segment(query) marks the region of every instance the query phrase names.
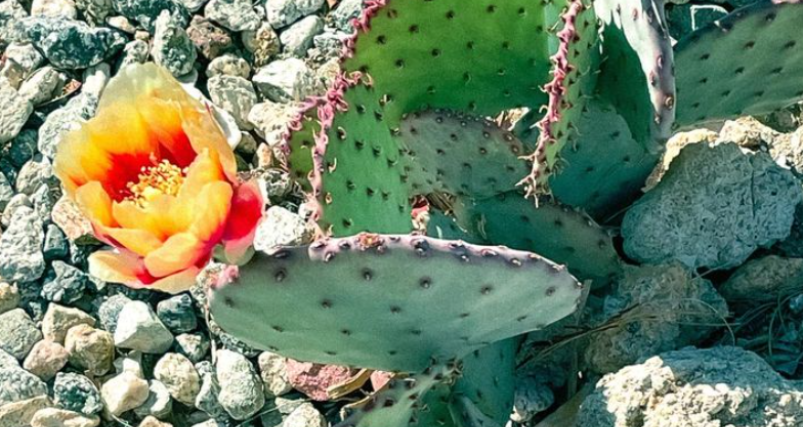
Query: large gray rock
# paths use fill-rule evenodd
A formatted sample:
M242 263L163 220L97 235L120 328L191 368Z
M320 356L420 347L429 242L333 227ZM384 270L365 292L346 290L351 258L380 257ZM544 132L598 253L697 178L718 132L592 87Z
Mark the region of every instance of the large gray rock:
M10 225L0 237L0 275L5 281L21 283L35 281L43 275L46 266L43 251L44 235L42 219L38 218L33 209L24 206L16 209L11 218Z
M698 343L702 339L715 330L715 326L700 326L723 324L728 314L728 305L708 280L694 275L679 263L654 266L627 267L623 278L618 282L614 291L604 298L602 312L591 316L586 321L591 328L606 325L612 325L590 336L584 351L584 360L590 370L602 374L615 371L644 357ZM616 318L620 322L610 322Z
M40 50L53 66L62 69L81 69L96 65L112 56L125 45L127 39L118 32L107 28L94 28L83 22L58 18L33 17L20 20L17 26L25 41L30 41Z
M193 330L197 327L197 318L192 299L189 294L184 293L169 298L158 303L157 308L157 315L164 325L169 328L172 332L177 333L189 332Z
M788 170L778 167L766 153L746 154L733 144L722 144L712 147L705 144L692 144L683 149L659 184L629 209L624 218L622 226L625 253L642 263L658 263L677 260L690 267L727 268L742 264L757 248L769 246L789 235L796 207L803 199L803 191L798 180Z
M0 405L27 400L39 396L47 395L48 391L47 386L43 381L34 375L18 368L5 368L0 370Z
M253 124L256 132L270 147L275 147L282 143L283 137L287 130L287 123L294 118L300 113L302 104L298 102L283 103L268 101L257 103L250 111L248 117L249 122Z
M326 0L268 0L265 5L267 22L275 29L280 29L289 25L303 17L314 13L321 9Z
M222 407L236 420L244 420L256 414L265 405L265 397L262 382L251 362L242 355L236 352L228 350L221 350L217 351L216 375L220 388L218 399Z
M176 353L167 353L159 360L154 368L154 374L155 378L164 384L173 398L178 401L188 405L193 405L201 387L201 379L192 362L183 355Z
M15 309L0 315L0 349L10 354L19 360L23 360L37 341L41 340L43 336L26 312L21 309Z
M85 376L73 373L59 373L56 377L53 388L54 397L56 404L65 409L81 413L85 415L92 415L100 412L103 408L100 392L92 381Z
M600 379L595 391L585 399L580 411L577 425L585 427L714 427L718 426L761 427L798 427L803 425L803 383L785 380L758 356L737 347L717 347L703 350L690 348L666 353L651 358L638 365L630 366Z
M161 419L170 415L173 406L172 403L173 401L170 392L165 384L157 380L151 380L149 383L149 396L146 402L142 405L134 409L135 414L143 419L148 416L152 416Z
M0 2L0 49L4 49L13 31L12 25L14 22L27 16L27 13L22 4L16 0L8 0Z
M14 88L9 85L0 83L0 144L10 141L17 136L33 111L33 106L25 96L19 94Z
M52 266L53 270L52 277L48 277L50 280L46 282L42 290L42 297L49 301L71 304L82 297L90 278L81 270L61 261L53 261Z
M116 329L114 333L114 343L118 347L136 350L146 353L160 354L166 352L173 343L173 336L160 320L149 305L141 301L129 301L122 309L118 317Z
M280 206L272 206L267 212L264 218L259 224L255 233L254 246L256 250L271 253L281 246L290 246L301 245L312 240L314 232L306 221L301 216L286 209Z
M153 46L151 52L155 62L164 67L176 77L184 75L192 71L197 55L195 47L184 28L180 18L178 18L167 11L163 11L156 20Z
M253 107L258 101L257 95L251 82L244 78L235 76L221 75L210 78L207 82L207 87L213 103L231 114L240 129L247 130L253 129L253 125L248 120L248 115Z
M259 26L261 18L255 11L251 0L210 0L205 7L204 11L207 18L232 31L238 32L248 30L256 30Z
M337 6L331 14L332 19L334 24L339 30L351 33L354 29L351 21L359 17L364 5L364 0L342 0Z
M753 307L757 304L772 302L777 300L779 296L796 289L803 281L803 258L785 258L774 255L750 260L738 268L718 290L727 300L743 307Z
M13 188L4 174L0 171L0 211L4 210L13 197L15 193Z
M314 37L323 31L324 25L323 21L320 17L312 15L304 18L283 31L280 36L280 40L285 52L289 55L301 58L305 57L308 49L312 47Z
M162 12L166 10L177 17L182 21L185 27L189 21L189 14L185 7L178 2L171 0L112 0L113 5L115 10L123 16L130 20L138 22L148 31L152 33L155 28L155 24L158 17Z
M288 59L274 61L259 69L253 78L254 84L262 95L273 101L278 102L301 101L318 90L319 84L312 70L301 60L297 58L286 58Z
M52 165L48 158L41 156L36 156L24 164L20 170L16 180L16 189L18 193L25 194L33 198L33 196L42 185L48 185L53 184L55 179L53 173Z

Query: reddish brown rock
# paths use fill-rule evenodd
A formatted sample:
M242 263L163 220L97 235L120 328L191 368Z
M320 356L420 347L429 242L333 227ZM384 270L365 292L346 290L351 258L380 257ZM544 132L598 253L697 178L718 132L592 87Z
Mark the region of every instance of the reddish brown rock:
M288 358L286 369L288 380L295 389L309 396L312 400L321 401L327 401L329 398L327 388L344 383L354 376L359 371L350 368L334 365L322 365L310 363L300 362Z

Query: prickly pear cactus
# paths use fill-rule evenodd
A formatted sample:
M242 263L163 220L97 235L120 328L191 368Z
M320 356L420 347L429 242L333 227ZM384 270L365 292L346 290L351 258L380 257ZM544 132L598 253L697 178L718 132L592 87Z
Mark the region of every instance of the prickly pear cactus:
M794 0L790 1L761 1L735 11L722 19L688 35L675 45L678 92L677 126L688 127L704 122L727 119L744 115L754 115L768 113L785 107L803 99L803 84L799 78L803 73L803 42L800 38L800 25L803 20L803 2Z
M286 248L271 256L259 254L228 283L221 283L212 295L211 308L217 322L226 330L251 345L301 360L357 366L376 369L416 372L426 367L431 359L448 359L459 357L494 342L540 328L572 313L580 302L581 286L564 268L531 253L497 247L489 248L416 236L389 236L362 234L351 238L319 241L308 247ZM533 309L534 304L544 304L544 310Z
M434 362L422 372L405 377L392 378L384 388L357 405L349 416L334 427L369 427L435 425L422 423L420 417L430 417L432 413L443 412L438 410L439 402L431 402L435 405L431 409L426 405L427 398L443 395L450 385L454 383L459 376L462 369L461 363L457 359L443 363ZM444 422L450 421L444 417Z
M387 100L388 118L393 122L409 112L438 108L459 111L477 115L493 115L503 110L520 106L540 107L547 99L540 87L549 80L551 30L564 6L564 2L534 2L527 0L447 0L431 1L409 0L373 0L368 2L367 10L358 23L358 35L351 44L343 67L348 71L360 71L372 75L378 96Z
M357 73L350 76L341 76L327 95L327 103L317 109L321 120L321 130L317 135L313 155L313 168L310 181L312 186L312 198L319 208L316 213L316 219L325 233L337 236L351 235L361 231L393 233L407 233L412 231L410 195L402 178L404 173L398 147L384 118L384 108L376 96L375 90L361 74Z
M592 7L581 0L570 1L561 17L564 26L556 33L558 44L557 50L550 59L553 65L551 73L553 78L544 88L549 97L545 115L536 124L529 124L538 115L530 115L526 125L523 130L526 136L535 128L539 130L537 146L528 159L532 162L532 171L521 182L529 195L548 193L548 179L559 166L559 157L562 149L578 137L574 124L584 109L586 100L591 96L596 83L600 58L598 52L598 38L595 13Z
M598 98L611 104L626 121L635 140L649 152L657 152L670 136L675 113L675 84L673 72L673 53L664 15L664 2L660 0L596 0L595 5L596 13L602 24L602 59L597 89Z
M595 284L604 284L621 273L621 265L610 235L597 225L587 216L570 208L543 201L534 209L532 202L511 193L480 201L469 206L461 205L457 210L458 222L489 243L501 244L521 250L533 251L567 266L578 278L595 280Z
M404 181L408 184L411 196L440 192L475 198L484 198L515 190L520 177L527 173L528 165L521 157L525 152L525 147L512 133L501 129L494 123L484 119L462 114L457 114L446 111L429 111L407 115L396 134L403 154Z
M577 131L584 136L575 143L564 148L561 154L566 166L560 173L552 176L550 182L550 188L557 199L570 206L579 207L595 218L605 221L629 204L639 195L646 179L652 171L660 158L660 154L649 152L642 143L636 140L625 118L613 107L596 100L590 102L576 125Z
M587 29L577 24L565 26L562 49L555 57L555 79L546 87L550 95L549 109L538 124L538 146L535 152L533 171L525 180L531 193L550 193L563 203L586 210L597 218L604 218L622 208L637 195L670 132L673 121L675 96L671 44L664 23L662 2L631 0L601 0L595 2L591 19L599 23ZM533 130L529 123L538 115L530 113L517 127L517 135L528 140ZM574 71L579 68L590 75L585 78L566 76L566 70ZM614 182L607 176L587 173L595 171L617 171ZM577 5L578 16L573 19L589 19ZM599 125L604 125L608 131L600 131ZM600 107L608 117L601 117ZM565 52L573 52L567 60Z

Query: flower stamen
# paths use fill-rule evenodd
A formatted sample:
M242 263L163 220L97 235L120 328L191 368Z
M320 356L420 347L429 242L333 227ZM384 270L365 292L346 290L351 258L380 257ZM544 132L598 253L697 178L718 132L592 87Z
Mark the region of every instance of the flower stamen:
M131 182L127 184L127 188L130 194L126 199L132 201L138 205L143 206L155 197L159 195L163 195L176 196L180 189L186 176L186 169L182 169L166 160L162 160L161 162L153 166L143 167L138 177L138 183Z

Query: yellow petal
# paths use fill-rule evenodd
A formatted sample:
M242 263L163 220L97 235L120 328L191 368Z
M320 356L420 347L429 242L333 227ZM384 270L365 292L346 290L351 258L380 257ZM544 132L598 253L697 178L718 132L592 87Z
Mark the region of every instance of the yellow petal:
M102 230L109 236L125 248L143 257L156 250L162 245L162 241L151 233L147 231L138 229L118 228L113 228L109 227Z
M143 287L138 278L137 267L142 263L142 259L130 253L109 251L104 250L92 253L88 258L89 270L90 275L107 282L115 283L119 283L134 287Z
M152 209L149 210L136 204L130 200L112 204L112 212L115 219L122 228L139 229L147 231L160 240L166 240L169 236L164 227L165 219Z
M80 187L92 181L102 182L107 179L112 168L112 164L108 155L99 147L91 144L90 134L84 126L83 128L66 133L62 138L58 148L54 162L54 172L61 181L68 194L72 194Z
M145 287L149 289L154 289L173 294L177 294L186 291L192 287L196 282L197 275L200 273L200 269L194 266L187 269L166 277L162 278L151 284Z
M153 289L173 294L185 291L194 285L196 278L200 270L196 265L166 277L158 278L152 277L145 271L142 258L125 251L97 251L89 256L89 271L91 275L104 281L114 283L120 283L135 289Z
M210 111L206 111L198 115L187 115L183 120L184 130L189 138L194 149L198 154L207 148L211 152L216 153L226 175L231 182L236 182L236 160L232 148L229 146L225 136Z
M230 211L233 191L230 185L226 182L218 182L207 184L197 196L194 201L194 209L195 217L189 231L197 237L202 242L206 243L210 246L214 246L222 237Z
M179 199L184 203L191 201L202 189L207 184L214 182L226 180L219 163L210 153L210 150L206 149L199 153L195 160L190 166L178 195Z
M78 188L75 194L75 201L82 213L94 223L101 226L108 227L113 227L117 225L112 214L112 200L101 184L96 181L92 181Z
M205 248L202 243L191 233L186 232L171 236L160 248L147 255L144 262L148 272L155 277L162 277L170 275L193 266L205 255L207 255L211 248Z
M148 131L137 109L130 100L118 102L99 111L89 123L85 125L92 143L108 153L130 155L143 154L147 156L158 154L159 148L157 141L149 136ZM125 130L121 136L121 129Z

